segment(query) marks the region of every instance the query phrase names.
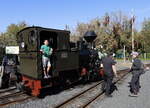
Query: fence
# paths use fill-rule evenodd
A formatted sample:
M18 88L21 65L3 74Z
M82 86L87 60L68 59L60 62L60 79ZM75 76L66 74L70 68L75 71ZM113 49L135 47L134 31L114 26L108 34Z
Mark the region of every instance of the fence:
M145 60L150 60L150 53L143 53L139 55L139 58ZM118 59L124 59L124 55L122 54L116 54L115 58ZM126 55L126 59L130 59L131 57L131 55L127 54Z

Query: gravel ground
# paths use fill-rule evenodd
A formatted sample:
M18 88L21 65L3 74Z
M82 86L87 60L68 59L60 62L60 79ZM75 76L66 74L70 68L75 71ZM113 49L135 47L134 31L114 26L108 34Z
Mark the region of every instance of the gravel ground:
M54 108L52 107L64 101L64 99L66 100L72 97L74 93L75 94L81 92L81 91L86 89L93 85L94 84L96 83L92 83L90 84L85 85L87 86L81 85L80 85L74 88L71 88L67 90L63 91L62 92L55 95L47 96L43 99L32 100L27 102L24 102L20 104L21 103L17 104L16 102L16 104L12 104L8 106L2 107L5 108Z
M81 92L81 91L86 89L90 87L88 86L93 86L91 85L95 83L90 83L92 84L84 85L86 86L82 85L76 86L76 87L72 89L71 87L70 89L60 92L60 93L48 96L44 97L46 98L41 99L33 100L21 103L12 104L8 106L3 107L6 108L54 108L52 107L58 104L71 97L72 97L72 94L75 94ZM127 63L119 62L117 65L117 70L124 69L130 66L131 64L132 63ZM122 91L126 91L127 92L123 92L124 95L126 93L125 97L127 97L128 93L128 88L126 87L127 85L125 82L124 88L123 90L120 88L119 87L119 92L115 92L114 95L116 95L120 94L122 95ZM95 106L93 108L106 108L104 107L108 108L108 106L104 106L107 101L108 103L106 104L110 105L112 104L109 104L109 101L113 100L111 99L107 99L105 103L105 101L101 103L97 106L96 106L98 104L95 104ZM113 103L112 106L115 102L115 104L119 103L119 100L115 100L111 102ZM123 107L126 108L142 108L140 107ZM110 107L113 108L124 108L119 106L120 107ZM131 79L129 78L126 82L128 82ZM122 100L122 103L126 103L124 102L126 101ZM143 89L145 87L143 87L144 85L142 84ZM117 96L113 97L115 98ZM136 102L133 98L132 100L134 100ZM149 107L144 107L147 108ZM145 74L144 76L146 76ZM121 98L123 99L125 98ZM100 107L101 106L103 107Z
M150 80L150 71L148 71L143 75L141 77L141 82L140 80L142 88L141 89L138 97L131 97L127 96L129 95L129 88L127 87L128 85L128 83L131 79L131 75L122 83L124 84L119 85L118 89L120 90L113 93L113 97L111 98L106 98L100 101L98 101L94 102L91 106L88 107L91 108L150 108L150 82L149 84Z

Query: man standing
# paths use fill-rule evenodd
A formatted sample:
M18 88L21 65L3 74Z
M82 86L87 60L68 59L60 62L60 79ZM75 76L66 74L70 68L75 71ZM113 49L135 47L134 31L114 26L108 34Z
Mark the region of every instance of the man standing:
M2 64L4 66L4 70L2 78L2 88L8 88L11 82L11 77L14 76L12 75L16 73L17 69L16 68L18 67L15 67L19 64L17 64L16 55L12 55L10 54L8 55L9 54L5 55L3 59Z
M49 43L48 40L45 40L44 43L44 45L42 45L40 50L42 53L42 59L44 74L44 78L48 78L51 76L47 73L50 71L51 66L50 57L52 53L52 49L49 45L48 47Z
M140 76L144 71L144 64L140 61L142 60L138 59L138 54L139 56L138 52L132 52L132 54L131 54L133 59L133 63L130 71L132 72L132 76L130 84L130 92L131 92L130 96L138 96L138 94L140 87L140 81L139 83Z
M105 57L102 59L102 66L104 69L104 74L103 79L104 77L104 83L102 85L102 90L105 91L105 95L109 97L112 97L110 90L111 90L112 83L114 75L117 77L117 74L115 65L116 63L113 58L114 54L112 53L109 54Z

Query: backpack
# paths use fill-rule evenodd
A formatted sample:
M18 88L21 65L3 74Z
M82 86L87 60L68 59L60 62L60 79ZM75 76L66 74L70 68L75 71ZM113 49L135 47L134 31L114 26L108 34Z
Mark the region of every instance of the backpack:
M140 73L140 74L144 74L146 71L144 69L144 63L141 62Z

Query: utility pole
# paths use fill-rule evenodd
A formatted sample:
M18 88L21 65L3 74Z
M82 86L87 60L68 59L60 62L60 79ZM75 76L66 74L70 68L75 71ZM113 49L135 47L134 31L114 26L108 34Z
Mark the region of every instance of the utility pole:
M134 50L134 26L135 16L133 15L133 11L132 9L132 13L131 24L131 29L132 35L131 33L132 37L132 53Z
M126 53L125 55L126 49L124 44L124 51L123 49L124 58L124 62L126 62Z
M69 25L66 24L65 26L65 30L69 30Z

